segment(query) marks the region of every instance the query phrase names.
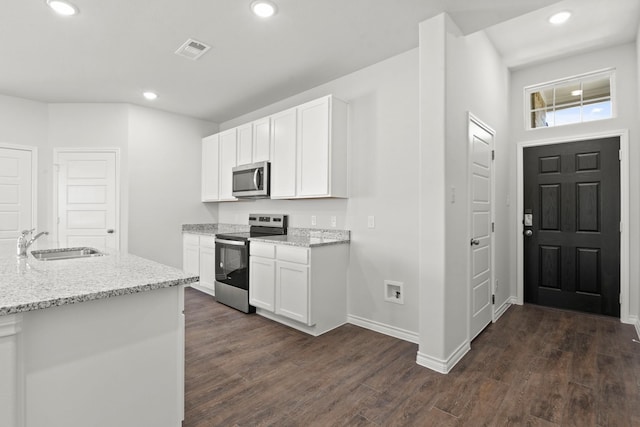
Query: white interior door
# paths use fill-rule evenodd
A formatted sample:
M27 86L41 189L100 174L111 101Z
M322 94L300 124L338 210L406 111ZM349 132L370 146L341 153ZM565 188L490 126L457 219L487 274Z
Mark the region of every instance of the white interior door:
M60 247L67 247L88 246L101 249L119 250L119 231L117 227L117 164L116 153L107 151L85 152L58 152L56 162L58 166L58 241Z
M32 151L28 150L0 147L0 256L6 256L15 255L16 247L16 240L22 230L34 228L33 215L34 210L33 201L33 166Z
M471 274L470 281L470 339L475 338L490 322L492 318L492 298L493 292L492 281L492 204L493 154L494 136L492 132L471 118L469 122L469 150L471 183L470 181L471 232L470 251Z

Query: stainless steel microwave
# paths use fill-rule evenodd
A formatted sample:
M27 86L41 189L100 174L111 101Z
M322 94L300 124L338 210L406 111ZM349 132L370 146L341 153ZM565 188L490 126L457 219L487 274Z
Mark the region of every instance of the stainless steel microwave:
M232 169L232 196L239 198L269 198L270 194L270 163L266 161L238 166Z

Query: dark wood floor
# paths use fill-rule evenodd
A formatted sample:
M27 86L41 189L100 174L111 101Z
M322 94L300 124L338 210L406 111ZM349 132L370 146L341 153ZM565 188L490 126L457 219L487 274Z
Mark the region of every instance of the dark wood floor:
M255 315L245 315L215 302L212 297L188 288L186 294L186 372L185 427L206 426L493 426L640 426L640 344L634 343L635 329L614 319L566 312L529 305L512 307L497 323L489 326L472 344L472 351L446 376L416 365L416 345L351 325L345 325L320 337L314 338Z

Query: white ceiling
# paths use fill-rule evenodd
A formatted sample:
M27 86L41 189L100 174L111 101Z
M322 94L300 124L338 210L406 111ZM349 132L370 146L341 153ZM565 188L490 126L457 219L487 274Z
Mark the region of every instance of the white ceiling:
M45 0L0 0L5 4L0 19L0 94L48 102L122 102L142 105L217 122L225 121L416 47L418 42L418 23L446 10L466 34L553 4L558 0L275 0L280 12L270 20L260 20L249 13L250 0L74 0L81 13L73 18L56 17L45 5ZM633 39L637 25L639 0L566 0L575 14L576 25L564 31L561 42L546 29L547 8L488 30L491 37L512 66L550 56L561 50L582 48L594 38L601 44ZM212 49L196 62L173 54L190 37L211 45ZM142 99L141 92L148 89L157 91L161 97L152 103Z
M516 68L529 64L575 53L602 48L635 40L638 29L640 13L640 0L564 0L547 7L542 8L498 24L485 30L509 67ZM565 25L558 26L548 23L548 18L555 13L562 10L570 11L573 15Z

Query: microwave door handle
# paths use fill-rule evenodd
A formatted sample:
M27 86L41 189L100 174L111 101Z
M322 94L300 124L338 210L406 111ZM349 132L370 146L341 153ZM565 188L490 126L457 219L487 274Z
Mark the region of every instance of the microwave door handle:
M260 169L258 168L256 168L254 172L253 181L255 191L259 189L259 185L258 181Z

